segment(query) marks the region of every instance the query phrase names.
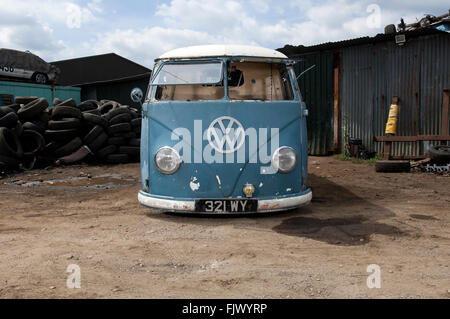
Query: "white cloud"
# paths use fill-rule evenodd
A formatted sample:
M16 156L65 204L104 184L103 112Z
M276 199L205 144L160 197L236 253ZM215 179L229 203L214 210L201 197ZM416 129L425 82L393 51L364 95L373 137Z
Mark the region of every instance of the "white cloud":
M163 17L166 25L173 27L181 28L200 29L210 33L232 29L244 23L248 17L241 3L233 0L193 0L189 1L183 0L173 0L168 4L163 4L158 7L156 15Z
M2 19L0 19L0 46L41 52L44 58L51 60L63 59L109 52L115 52L149 67L153 65L153 59L168 50L178 47L201 44L224 43L251 44L274 48L281 47L286 44L299 45L310 45L365 36L372 36L383 31L384 26L391 23L399 23L400 18L404 16L406 23L415 21L415 17L420 18L426 13L442 14L449 8L446 0L430 0L425 3L418 1L406 2L393 0L377 0L381 10L381 22L379 28L372 28L367 23L367 18L371 13L367 11L367 6L376 2L372 0L325 0L319 3L311 0L291 0L284 2L272 0L250 0L245 2L236 0L166 0L147 15L145 27L139 27L134 16L119 16L124 20L128 17L130 27L114 29L114 20L103 20L103 16L111 15L116 8L109 9L103 0L92 0L82 5L79 0L35 0L2 0ZM158 24L152 21L163 21Z
M163 53L172 49L179 47L194 45L219 43L223 43L224 39L219 36L212 36L206 32L202 32L185 29L176 29L156 27L151 28L120 30L99 34L96 39L89 42L84 43L83 48L92 48L94 54L100 54L110 52L114 52L127 58L131 59L152 69L154 59Z
M2 17L0 20L0 47L3 47L20 50L29 50L48 60L54 60L57 58L70 57L71 54L76 54L75 49L71 49L66 39L59 39L55 37L55 29L61 30L63 28L79 28L100 21L93 12L98 13L102 11L101 1L95 0L87 4L87 7L83 7L74 1L45 0L46 1L26 0L17 1L11 0L1 0L2 8Z
M271 4L271 0L250 0L250 3L253 8L257 11L259 12L266 13L270 10Z

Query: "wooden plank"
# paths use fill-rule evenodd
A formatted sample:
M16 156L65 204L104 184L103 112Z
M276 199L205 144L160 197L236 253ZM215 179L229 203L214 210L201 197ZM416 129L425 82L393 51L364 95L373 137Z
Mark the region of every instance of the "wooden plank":
M417 136L374 136L374 141L379 142L413 142L417 141Z
M450 135L419 135L417 136L374 136L374 141L379 142L407 142L426 141L449 141L450 139Z
M397 156L393 155L395 156L391 156L391 159L396 160L419 160L424 159L428 156L424 155L401 155Z
M390 155L391 151L392 142L388 141L386 141L384 145L384 151L383 158L384 160L388 160L390 159Z

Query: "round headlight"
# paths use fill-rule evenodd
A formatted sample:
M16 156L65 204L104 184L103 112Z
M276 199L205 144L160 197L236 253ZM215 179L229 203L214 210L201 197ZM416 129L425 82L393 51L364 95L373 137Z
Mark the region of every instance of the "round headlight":
M295 167L297 163L297 157L295 151L290 147L283 146L283 147L278 148L274 153L272 157L272 165L278 172L283 173L287 173L293 170Z
M179 168L182 162L182 160L180 156L176 150L170 147L162 147L156 152L155 159L155 164L157 168L161 173L169 175L175 173Z

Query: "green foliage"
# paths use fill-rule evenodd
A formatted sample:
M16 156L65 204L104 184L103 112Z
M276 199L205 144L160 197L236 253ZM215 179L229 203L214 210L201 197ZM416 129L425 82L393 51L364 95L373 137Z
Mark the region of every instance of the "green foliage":
M373 158L365 160L364 159L356 158L348 156L345 154L337 154L333 156L335 158L344 161L351 161L351 162L356 164L367 163L374 163L377 161L382 159L382 158L379 153Z

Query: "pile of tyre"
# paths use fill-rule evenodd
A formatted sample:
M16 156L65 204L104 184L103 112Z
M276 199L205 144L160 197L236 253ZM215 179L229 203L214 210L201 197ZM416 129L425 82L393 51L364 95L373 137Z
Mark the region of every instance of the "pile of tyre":
M65 100L55 99L50 108L47 99L34 97L15 97L15 104L0 107L0 170L29 169L49 166L55 163L73 163L81 161L91 161L111 163L124 163L139 161L141 120L139 111L114 101L104 100L100 101L90 100L78 104L72 99Z

